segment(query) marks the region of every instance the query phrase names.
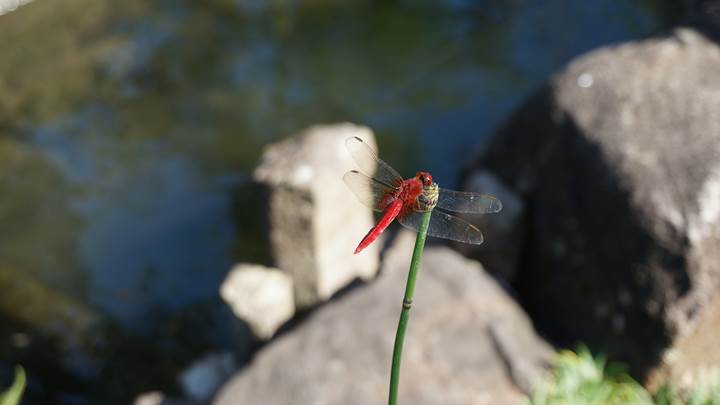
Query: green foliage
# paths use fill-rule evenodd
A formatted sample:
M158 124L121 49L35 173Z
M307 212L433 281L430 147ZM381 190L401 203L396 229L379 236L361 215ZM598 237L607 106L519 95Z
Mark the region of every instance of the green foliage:
M699 371L694 374L691 383L691 388L681 388L668 385L663 386L658 392L656 396L656 403L659 405L720 405L720 368L712 368Z
M0 405L19 405L21 397L26 385L26 377L25 372L22 366L16 366L16 372L15 379L11 387L5 392L0 394Z
M538 386L529 402L533 405L578 405L611 404L653 404L652 398L644 388L627 375L623 367L616 364L607 364L605 356L594 357L585 346L579 346L577 353L568 350L560 352L554 361L552 373L549 379Z
M528 403L532 405L574 405L629 404L686 405L720 405L720 368L705 369L693 374L686 387L665 385L657 392L654 398L637 382L628 375L622 365L612 363L608 364L606 358L600 355L594 357L586 346L580 346L576 352L566 350L559 353L554 361L551 375L537 387Z

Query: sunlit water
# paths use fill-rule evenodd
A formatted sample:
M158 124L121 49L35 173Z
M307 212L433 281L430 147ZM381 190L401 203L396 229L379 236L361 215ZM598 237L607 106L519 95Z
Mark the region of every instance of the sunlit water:
M440 184L452 187L462 165L481 148L494 127L570 58L600 45L646 36L662 27L667 12L655 2L599 0L590 2L536 1L425 2L417 8L404 1L385 6L348 2L250 2L238 1L182 2L132 0L119 5L99 5L92 0L77 0L61 6L51 1L35 2L0 18L0 46L4 47L0 84L0 174L0 271L20 272L102 319L112 321L131 334L150 335L181 310L221 311L217 288L232 263L252 258L244 241L252 241L251 228L237 212L238 193L260 155L261 146L312 124L349 121L370 126L379 138L382 157L408 175L421 168L431 171ZM28 314L21 320L32 328L47 318ZM224 315L208 328L222 331ZM54 14L67 17L68 23L60 23ZM38 296L46 307L56 304Z

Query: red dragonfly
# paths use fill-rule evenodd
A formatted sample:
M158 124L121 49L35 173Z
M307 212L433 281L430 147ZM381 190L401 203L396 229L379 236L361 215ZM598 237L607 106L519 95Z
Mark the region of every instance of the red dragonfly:
M389 225L396 218L404 226L417 232L421 222L422 214L434 205L427 232L430 236L478 245L483 242L483 236L480 230L466 221L450 214L450 212L475 214L496 213L502 209L501 201L493 195L449 190L438 187L429 173L421 171L412 178L405 180L389 165L380 159L372 148L358 137L351 137L346 140L346 147L361 171L351 170L343 176L344 182L353 192L360 202L373 209L384 213L377 223L360 242L354 253L357 254L373 242Z

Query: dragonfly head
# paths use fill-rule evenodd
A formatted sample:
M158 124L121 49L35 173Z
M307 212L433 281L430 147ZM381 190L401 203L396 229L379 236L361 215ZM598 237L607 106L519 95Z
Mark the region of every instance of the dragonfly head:
M428 187L432 185L433 184L433 180L431 175L427 172L422 171L417 173L415 177L421 182L424 187Z

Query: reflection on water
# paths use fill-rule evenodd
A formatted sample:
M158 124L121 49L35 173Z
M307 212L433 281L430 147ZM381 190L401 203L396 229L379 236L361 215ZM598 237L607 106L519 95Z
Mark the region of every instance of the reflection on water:
M188 157L167 152L158 140L124 140L102 135L112 134L119 123L111 109L94 106L37 129L31 138L34 146L48 158L75 191L70 210L86 225L76 236L77 250L86 273L86 294L90 302L128 327L146 327L152 325L163 311L175 311L190 302L212 296L216 293L216 287L231 264L228 253L234 232L229 216L229 189L233 184L227 175L202 176ZM87 128L85 123L98 123Z
M0 275L19 272L50 289L36 288L37 301L50 308L60 299L83 307L78 314L98 314L131 335L157 336L157 326L181 310L215 313L219 307L217 287L232 262L254 256L257 231L250 215L236 215L237 192L257 160L263 144L312 124L347 120L371 126L378 133L383 156L407 174L420 167L430 170L441 184L452 184L460 166L482 145L487 134L555 70L575 55L599 45L642 36L661 28L666 3L643 0L628 1L596 0L592 2L538 1L425 2L413 8L404 2L271 2L216 0L202 2L73 0L64 2L35 2L0 18L0 191ZM30 329L42 330L46 316L20 318ZM3 315L18 322L18 316L3 303ZM219 332L226 328L221 318L208 327Z

